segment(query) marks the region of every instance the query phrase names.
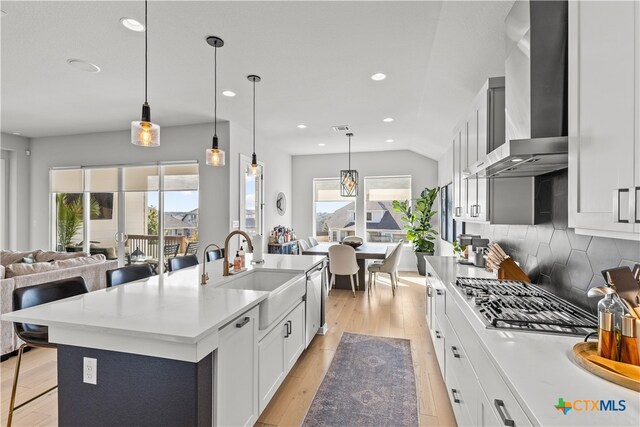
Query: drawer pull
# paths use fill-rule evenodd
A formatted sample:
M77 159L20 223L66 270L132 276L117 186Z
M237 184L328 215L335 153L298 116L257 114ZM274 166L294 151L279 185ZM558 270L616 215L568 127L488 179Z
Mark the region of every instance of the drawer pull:
M436 330L435 333L437 339L441 339L442 338L440 333L441 332Z
M428 285L427 288L427 297L432 297L432 290L431 286Z
M510 427L515 427L515 423L514 420L508 418L505 414L506 409L503 401L499 399L495 399L494 402L496 408L504 425Z
M460 217L461 215L462 207L455 207L455 215L456 217Z
M288 321L284 323L285 329L285 338L288 338L290 335L289 323Z
M251 321L250 317L245 317L243 320L235 324L237 328L241 328Z
M436 289L436 294L440 296L442 296L444 294L442 290L438 289Z
M456 346L451 346L451 349L453 354L455 358L461 358L461 355L459 354Z
M455 403L461 403L461 401L457 396L459 392L455 389L451 389L452 393L452 396Z

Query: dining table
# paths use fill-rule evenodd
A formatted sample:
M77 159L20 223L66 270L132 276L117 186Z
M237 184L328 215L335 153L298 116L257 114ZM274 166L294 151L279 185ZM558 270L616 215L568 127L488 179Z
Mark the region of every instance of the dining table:
M365 244L353 249L355 249L357 263L359 267L358 276L360 285L359 290L365 290L365 284L366 260L385 260L388 246L384 244ZM303 251L303 255L328 255L330 246L341 244L337 242L322 242ZM351 284L348 276L336 276L335 285L337 289L346 289L351 290ZM329 260L329 271L331 274L331 260Z

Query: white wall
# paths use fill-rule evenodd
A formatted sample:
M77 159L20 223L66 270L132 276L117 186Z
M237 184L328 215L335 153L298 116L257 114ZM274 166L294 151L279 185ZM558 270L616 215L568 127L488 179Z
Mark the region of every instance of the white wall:
M292 227L292 156L273 147L271 143L261 138L257 129L256 140L256 152L258 161L264 163L264 213L265 217L264 224L264 249L266 253L269 231L278 225ZM230 193L229 216L230 220L229 227L231 227L231 222L239 219L240 174L239 167L241 154L251 157L252 151L252 131L231 123L231 132L233 136L233 143L226 163L230 166ZM285 215L281 216L277 213L276 200L278 192L283 192L287 199L287 208Z
M9 205L9 218L2 218L9 223L8 247L1 249L26 250L30 249L30 227L29 222L30 200L29 196L30 180L30 172L31 158L26 154L26 150L30 148L30 142L28 138L4 133L0 134L0 148L7 151L10 155L8 160L10 177L10 187L7 201Z
M199 124L190 126L162 127L161 132L161 146L157 148L141 148L130 143L130 131L109 132L90 134L37 138L31 139L31 220L32 230L30 247L35 248L49 248L49 171L50 167L74 166L136 164L163 161L197 160L200 164L199 170L200 186L199 192L200 218L200 238L203 245L210 242L222 242L228 231L229 172L227 168L215 168L206 166L204 162L205 150L211 146L212 124ZM221 149L229 151L229 123L219 123L218 128Z
M292 185L293 197L292 209L293 227L300 238L306 238L313 234L313 178L338 178L341 169L346 169L348 160L346 154L328 154L322 155L292 156L293 170L293 181ZM363 187L364 177L375 176L412 175L412 197L418 197L421 191L426 187L432 188L438 184L438 163L434 160L408 150L395 151L352 153L351 159L352 167L358 171L359 177L359 185ZM357 219L356 224L356 234L363 235L365 228L364 216L360 214L364 211L364 192L361 187L356 200ZM401 270L415 270L415 257L410 248L406 248L403 252ZM433 223L437 228L437 215Z
M452 143L449 149L438 161L438 185L441 187L447 185L453 181L453 145ZM436 247L436 255L446 256L453 255L453 248L452 244L445 240L439 238Z

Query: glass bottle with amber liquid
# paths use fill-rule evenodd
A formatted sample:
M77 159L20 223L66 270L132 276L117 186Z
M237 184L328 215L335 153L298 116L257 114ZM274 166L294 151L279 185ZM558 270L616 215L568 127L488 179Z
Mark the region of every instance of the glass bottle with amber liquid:
M598 355L611 360L619 360L619 354L621 335L621 325L624 309L620 301L617 300L615 293L606 295L598 302L598 317L599 321L598 336Z
M620 360L622 362L638 366L640 366L640 352L638 332L638 321L633 317L627 315L622 318Z

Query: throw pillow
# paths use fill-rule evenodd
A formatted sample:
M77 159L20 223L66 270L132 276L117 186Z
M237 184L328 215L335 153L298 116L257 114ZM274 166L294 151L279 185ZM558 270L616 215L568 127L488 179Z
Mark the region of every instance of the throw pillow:
M86 257L75 258L55 261L51 265L58 269L61 268L69 268L76 267L89 264L93 264L105 262L106 258L103 254L97 254L92 256Z
M85 252L64 252L48 251L36 250L34 253L37 262L48 262L58 260L68 259L82 257L87 257L90 255Z
M21 259L18 263L31 264L32 264L37 261L32 257L34 256L31 255L26 257L25 257Z
M7 266L5 273L7 278L32 274L51 271L56 269L55 265L45 262L37 262L32 264L18 263L14 263Z
M33 251L18 251L4 250L0 252L0 264L7 266L14 263L18 262L24 258L33 254Z

